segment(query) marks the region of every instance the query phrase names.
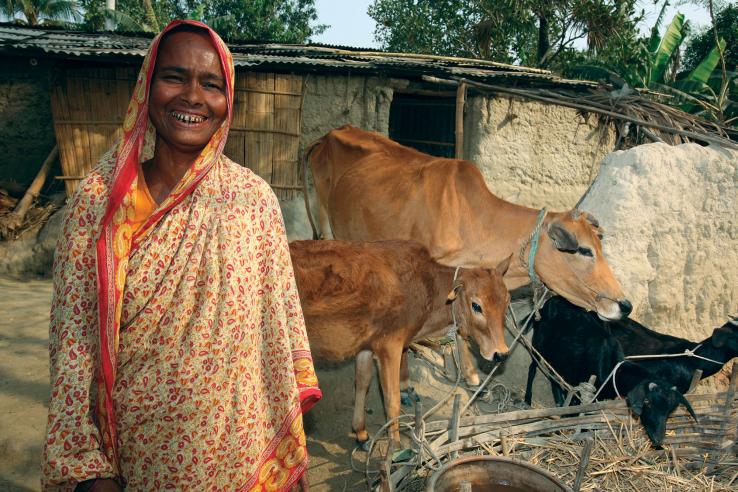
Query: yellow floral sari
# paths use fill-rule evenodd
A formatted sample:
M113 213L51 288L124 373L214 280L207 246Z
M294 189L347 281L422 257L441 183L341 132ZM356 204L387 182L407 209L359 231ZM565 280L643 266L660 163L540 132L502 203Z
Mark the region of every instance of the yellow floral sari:
M43 485L46 490L72 490L77 482L97 477L121 477L129 490L286 490L306 471L307 457L301 414L320 398L309 348L278 201L266 182L222 155L232 112L234 71L230 52L217 35L201 23L175 20L155 39L143 63L124 124L124 137L81 184L72 201L57 250L50 329L51 395L43 469ZM148 118L148 94L161 35L185 22L206 28L218 52L227 83L228 117L171 194L134 233L139 164L151 157L156 134Z

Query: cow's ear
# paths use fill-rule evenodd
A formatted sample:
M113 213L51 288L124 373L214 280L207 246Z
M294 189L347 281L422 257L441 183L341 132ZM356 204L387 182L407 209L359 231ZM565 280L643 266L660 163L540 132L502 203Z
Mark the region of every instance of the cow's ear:
M578 249L578 241L574 235L557 222L554 222L548 227L547 232L549 236L558 250L566 252L576 252Z
M501 262L495 267L495 271L501 276L504 276L507 272L509 268L514 253Z
M450 292L447 297L446 304L449 304L456 300L458 292L462 287L462 284L456 284Z

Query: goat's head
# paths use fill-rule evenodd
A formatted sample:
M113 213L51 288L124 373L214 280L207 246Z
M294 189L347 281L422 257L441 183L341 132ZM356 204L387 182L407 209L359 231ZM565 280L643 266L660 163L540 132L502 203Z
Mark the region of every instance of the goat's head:
M460 335L466 338L472 336L479 346L481 355L486 359L500 361L505 359L509 353L504 337L504 324L506 310L510 300L510 295L503 281L503 276L508 270L512 255L493 269L477 268L460 270L452 291L449 295L448 302L453 302Z
M670 386L666 381L657 379L647 379L642 381L627 394L627 402L633 413L640 417L640 421L653 445L657 448L661 448L666 429L666 421L671 414L680 404L684 405L696 422L697 418L687 399L674 386Z
M728 357L738 357L738 321L731 319L721 327L714 329L709 342L716 348L726 350Z

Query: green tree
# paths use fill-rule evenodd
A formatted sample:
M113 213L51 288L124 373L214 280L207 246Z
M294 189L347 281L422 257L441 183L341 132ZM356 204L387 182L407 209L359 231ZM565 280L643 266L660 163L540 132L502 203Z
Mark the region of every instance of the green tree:
M375 0L367 12L377 23L375 38L385 49L484 58L504 62L516 62L528 65L550 66L579 39L586 39L590 50L603 50L612 38L635 32L635 0Z
M726 48L724 54L727 67L730 70L738 71L738 5L728 5L716 13L715 18L715 26L717 30L718 37L723 38L726 42ZM694 69L708 54L715 46L714 35L712 31L712 27L708 27L703 30L695 34L688 40L684 57L684 65L685 69L690 70Z
M188 18L202 21L212 26L224 38L232 40L258 39L289 43L305 43L313 36L325 31L326 26L315 24L317 15L313 0L215 0L211 1L197 0L117 0L117 12L106 11L104 0L82 0L85 7L87 27L91 30L101 30L105 24L105 19L113 21L119 30L158 31L173 19Z
M9 21L30 26L49 25L67 26L73 24L82 20L82 8L79 2L72 0L5 0L0 2L0 15Z

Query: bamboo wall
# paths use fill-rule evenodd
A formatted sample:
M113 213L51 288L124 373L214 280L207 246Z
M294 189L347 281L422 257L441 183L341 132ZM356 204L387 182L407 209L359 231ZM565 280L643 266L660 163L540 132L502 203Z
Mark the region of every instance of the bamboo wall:
M283 74L237 72L236 77L233 119L225 154L239 164L246 165L269 183L280 199L291 199L301 188L301 177L299 158L303 85L303 76ZM53 85L51 101L55 132L59 148L63 176L68 196L73 193L78 183L96 164L99 159L122 134L122 123L137 75L137 68L66 69Z
M94 167L99 159L122 134L122 124L137 74L135 69L125 67L66 70L52 86L51 105L63 176L58 178L65 180L67 195L71 196L80 180Z

